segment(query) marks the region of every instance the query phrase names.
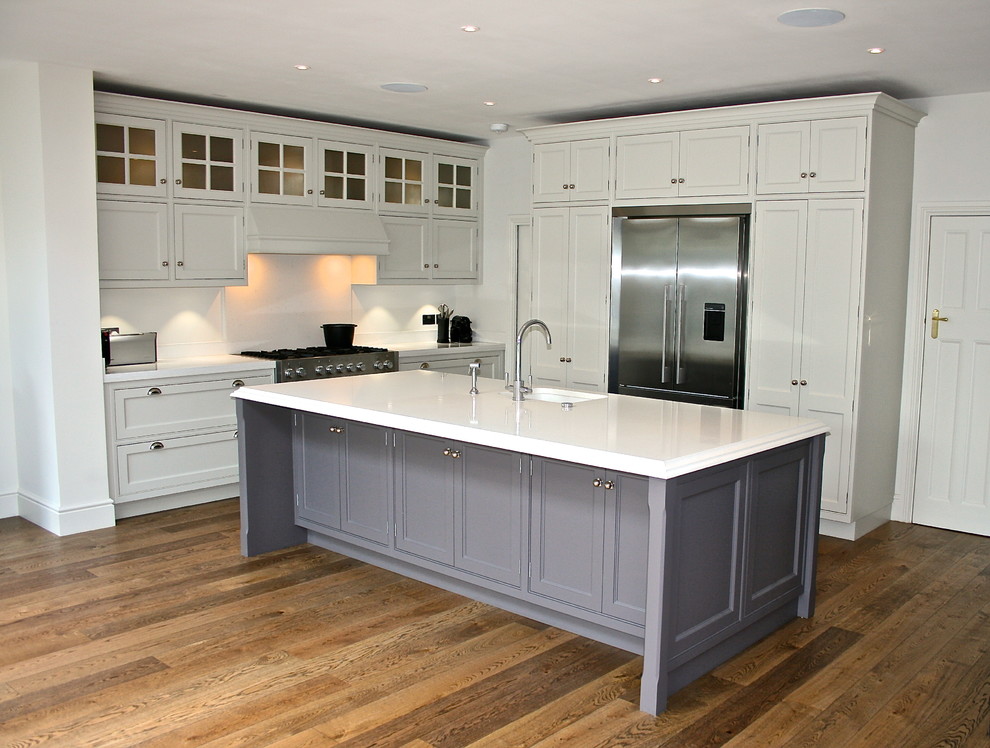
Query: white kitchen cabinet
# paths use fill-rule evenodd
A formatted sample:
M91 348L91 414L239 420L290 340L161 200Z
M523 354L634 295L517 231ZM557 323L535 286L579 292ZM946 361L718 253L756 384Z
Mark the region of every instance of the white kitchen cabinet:
M419 369L433 371L469 375L471 363L480 364L479 377L503 379L505 372L503 352L483 352L473 353L470 347L453 347L429 352L413 352L407 355L399 351L398 371Z
M238 200L244 197L242 168L243 148L243 130L234 128L210 126L179 122L172 122L172 197L224 200Z
M109 287L162 286L229 286L246 284L246 260L243 230L244 210L240 205L202 205L198 204L135 202L119 200L97 200L97 212L101 286Z
M718 128L619 136L616 140L616 176L615 197L616 201L645 199L662 199L674 197L725 196L746 195L749 190L749 125Z
M479 278L480 249L477 221L407 216L384 215L381 220L389 240L389 255L378 256L378 283L442 283L475 281Z
M313 174L309 165L314 146L312 139L273 133L251 132L251 161L252 165L251 200L257 202L304 205L312 205L314 201Z
M238 475L235 408L230 393L239 386L267 384L273 381L271 369L256 369L227 374L193 375L115 382L106 385L106 405L110 488L115 504L236 484Z
M433 152L419 152L380 148L380 166L379 211L384 213L466 218L476 217L479 213L480 187L479 181L480 169L477 159L456 157Z
M866 182L868 117L861 116L800 122L763 124L758 127L757 158L757 194L773 194L864 191Z
M370 146L323 140L318 140L317 145L317 181L318 187L317 204L321 206L371 209L374 205L374 148Z
M608 199L610 187L610 138L595 138L575 141L539 144L534 147L533 178L533 203L563 203L581 201L602 201Z
M853 440L883 438L871 432L869 423L856 424L855 413L858 390L858 353L861 342L860 294L862 288L863 200L859 199L771 201L757 203L754 231L748 405L750 409L818 419L830 427L825 453L822 498L822 510L843 513L848 507Z
M532 316L545 321L555 342L548 348L540 330L530 331L527 336L529 352L523 362L529 361L534 384L604 392L607 354L609 267L609 208L600 206L534 209L532 253Z
M95 119L97 191L101 194L152 197L165 197L167 193L165 142L166 122L162 119L147 118L97 112Z

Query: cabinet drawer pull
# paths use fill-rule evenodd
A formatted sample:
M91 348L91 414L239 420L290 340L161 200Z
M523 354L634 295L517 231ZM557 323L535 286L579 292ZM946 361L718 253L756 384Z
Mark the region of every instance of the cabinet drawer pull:
M422 363L421 363L419 368L422 369L430 369L430 363L428 362L424 362Z
M153 442L150 446L150 450L159 450L164 449L164 445L162 442L156 441L157 442Z
M152 387L147 391L147 395L151 396L163 394L160 388L156 387Z
M237 379L232 382L232 387L235 388L239 388L245 385L244 381L240 379Z

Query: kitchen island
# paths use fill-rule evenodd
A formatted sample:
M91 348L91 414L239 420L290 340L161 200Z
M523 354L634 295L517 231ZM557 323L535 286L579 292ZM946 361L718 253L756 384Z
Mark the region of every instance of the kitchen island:
M667 696L795 617L813 614L821 465L826 428L818 421L625 396L545 391L517 404L496 380L478 380L478 394L469 394L470 377L421 370L350 378L247 387L237 390L243 554L255 555L308 541L497 606L645 655L639 708L654 714L665 709Z

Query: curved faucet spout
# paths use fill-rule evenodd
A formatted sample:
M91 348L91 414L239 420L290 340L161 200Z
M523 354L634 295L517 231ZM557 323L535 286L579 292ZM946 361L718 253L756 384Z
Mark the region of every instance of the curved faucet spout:
M515 364L515 377L514 381L510 387L513 393L513 401L524 401L524 393L529 390L523 385L522 378L522 344L525 333L532 327L537 327L542 330L546 338L548 347L552 346L552 339L551 334L546 324L542 321L538 319L530 319L520 326L516 339Z

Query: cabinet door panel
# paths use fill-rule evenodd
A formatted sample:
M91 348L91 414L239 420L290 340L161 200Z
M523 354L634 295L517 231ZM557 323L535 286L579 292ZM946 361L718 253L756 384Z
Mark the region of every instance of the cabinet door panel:
M429 248L429 222L426 218L382 216L381 220L389 241L389 255L378 257L378 277L385 279L421 280L431 278L430 262L431 256Z
M810 170L815 176L809 179L809 190L816 192L860 191L865 190L867 135L867 117L851 117L811 122L810 135L811 143Z
M246 283L246 253L244 235L244 212L243 207L190 205L176 204L174 208L176 273L176 280L228 280L227 286Z
M516 453L468 444L458 445L461 455L456 461L459 478L459 490L455 498L455 565L459 568L518 587L520 583L521 457Z
M801 530L807 500L807 450L803 447L781 450L753 461L750 478L747 530L747 567L745 571L744 615L750 615L764 606L773 604L785 598L797 596L801 592L805 537Z
M165 121L146 118L97 113L95 119L96 125L96 156L97 192L104 194L121 194L163 198L167 196L165 148Z
M569 233L571 250L568 266L568 304L565 355L571 359L565 366L567 387L604 392L607 351L608 326L607 322L609 275L608 209L603 207L571 208ZM551 334L559 334L551 325Z
M621 136L617 138L616 153L616 181L615 200L675 197L678 193L676 180L679 168L679 133L673 133Z
M802 339L801 380L808 383L800 387L800 415L823 420L833 428L833 434L826 441L822 504L823 508L834 511L845 511L853 408L857 375L859 338L859 315L863 230L863 201L859 199L812 201L809 206L807 261Z
M433 219L432 225L435 267L432 272L434 278L465 279L474 279L478 277L478 259L477 224L473 221L464 221L440 219Z
M603 491L593 486L593 479L604 477L604 471L588 467L537 458L534 462L534 481L531 512L530 591L594 611L601 611L602 595L602 554L604 527Z
M664 608L670 612L673 635L672 653L674 657L738 622L741 617L741 530L745 475L745 468L730 468L709 473L682 484L679 499L674 507L668 507L666 578L673 580L669 590L664 589Z
M100 276L101 280L157 280L166 281L170 278L168 240L168 206L163 203L145 203L98 200L97 213Z
M369 146L320 140L317 145L317 152L318 204L323 206L371 209L374 205L373 148Z
M346 469L346 483L341 500L341 530L384 545L389 543L389 508L392 484L392 468L391 451L386 442L387 431L382 427L347 421L343 425L345 438L344 447L346 452L343 458Z
M569 198L570 192L567 185L570 175L570 143L552 143L534 145L533 198L534 202L566 202Z
M752 299L752 312L749 323L750 333L748 408L787 415L797 415L799 388L790 382L799 378L801 362L800 353L807 232L807 201L757 202L754 232L754 244L750 291Z
M532 270L534 294L532 308L533 316L546 322L552 334L558 335L559 342L549 349L539 330L528 334L528 355L523 361L530 361L531 371L535 382L541 385L563 385L565 374L564 364L558 360L565 355L568 293L568 264L570 221L569 209L564 208L534 209L533 226L533 255Z
M679 196L746 195L749 188L749 125L684 132L680 133L680 177L685 181L679 185Z
M605 532L603 584L604 592L602 612L641 625L645 623L647 583L647 564L643 562L648 556L649 534L648 479L619 473L609 476L616 488L606 491Z
M173 197L206 198L228 200L242 199L244 194L241 171L243 148L243 131L233 128L213 127L176 122L172 123Z
M265 133L252 133L251 140L252 165L251 200L257 202L308 205L315 203L311 181L310 163L313 147L312 139Z
M803 193L809 190L808 168L810 149L810 125L806 122L759 125L757 132L757 177L756 190L758 194L788 193Z
M454 521L453 494L454 459L443 453L451 450L448 440L415 434L397 433L397 457L399 461L396 474L396 548L419 556L450 565L454 564Z
M345 484L344 445L345 436L336 430L344 425L342 420L304 413L296 413L295 418L293 449L296 515L297 519L307 520L331 528L339 529L341 500Z
M609 138L592 139L571 143L571 155L570 162L571 170L570 183L574 186L569 189L569 200L606 200L609 194Z

